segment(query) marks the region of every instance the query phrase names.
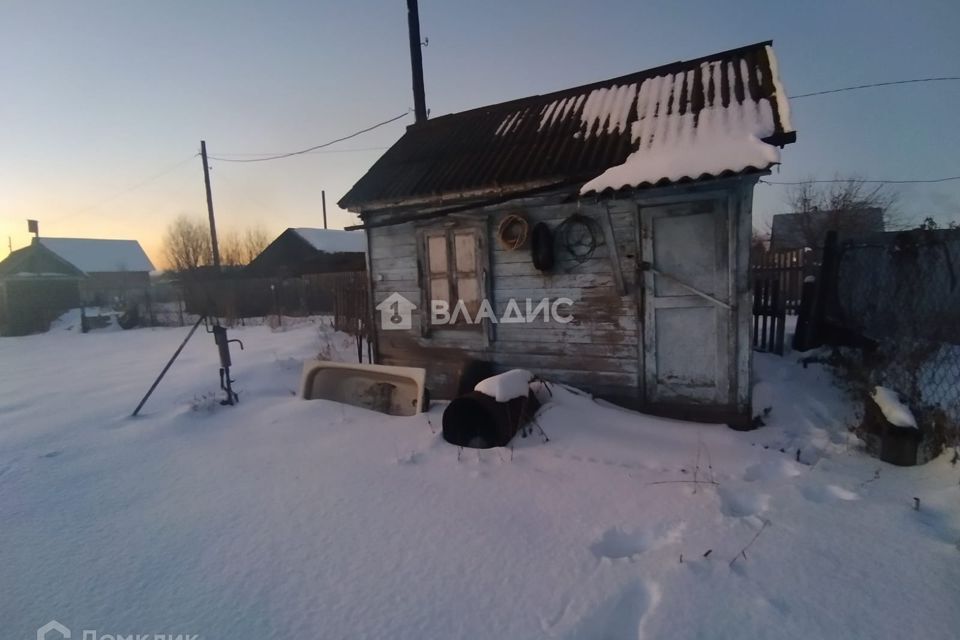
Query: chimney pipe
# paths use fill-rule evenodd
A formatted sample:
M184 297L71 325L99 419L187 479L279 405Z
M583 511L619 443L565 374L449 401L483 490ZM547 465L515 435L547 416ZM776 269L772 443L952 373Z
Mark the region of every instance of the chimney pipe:
M412 81L414 97L415 123L420 124L426 121L427 117L425 98L419 17L417 0L407 0L409 33L412 73Z

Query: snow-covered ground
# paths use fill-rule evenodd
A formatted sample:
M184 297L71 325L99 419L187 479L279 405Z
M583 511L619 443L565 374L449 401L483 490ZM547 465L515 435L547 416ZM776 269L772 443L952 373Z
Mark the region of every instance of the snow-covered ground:
M354 341L309 321L277 331L261 325L230 331L247 349L233 349L239 406L219 406L216 352L211 336L198 332L136 420L128 415L188 329L180 328L81 333L68 319L46 335L0 339L0 636L14 640L33 638L38 627L54 618L79 634L196 634L205 640L318 638L469 639L582 638L956 638L960 624L960 471L946 455L920 468L896 468L865 456L846 430L856 416L823 369L772 356L757 356L756 408L771 407L765 427L753 432L651 418L612 407L557 387L538 417L549 443L537 434L516 441L513 449L457 450L438 435L443 406L416 417L390 417L347 406L296 398L301 362L322 350L354 358Z

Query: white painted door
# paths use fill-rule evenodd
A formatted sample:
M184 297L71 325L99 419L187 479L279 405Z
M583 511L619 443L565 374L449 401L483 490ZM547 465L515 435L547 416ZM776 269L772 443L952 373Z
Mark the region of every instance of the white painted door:
M730 402L730 328L731 324L727 205L725 199L706 200L641 208L642 256L644 272L644 369L646 397L650 403L694 403L708 405L722 405Z

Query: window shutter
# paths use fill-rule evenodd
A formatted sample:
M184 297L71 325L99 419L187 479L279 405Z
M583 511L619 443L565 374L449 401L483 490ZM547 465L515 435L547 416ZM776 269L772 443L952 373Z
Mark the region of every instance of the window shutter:
M441 300L449 303L451 301L447 254L447 240L445 235L434 235L427 238L429 292L430 300Z
M470 232L457 232L453 234L457 290L457 298L463 302L471 316L475 316L479 308L480 302L480 285L477 264L477 256L478 250L476 233Z

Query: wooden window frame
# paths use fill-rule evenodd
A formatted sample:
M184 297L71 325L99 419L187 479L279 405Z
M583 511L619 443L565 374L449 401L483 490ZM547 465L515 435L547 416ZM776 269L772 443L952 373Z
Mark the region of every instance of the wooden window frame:
M485 341L489 342L489 320L484 320L481 324L464 323L437 325L431 325L431 306L433 273L431 272L429 243L431 238L443 237L446 251L446 269L447 283L451 314L460 299L456 249L456 235L470 234L474 240L474 275L478 287L477 297L479 303L488 298L491 289L489 281L489 251L485 220L458 220L454 219L423 226L418 230L418 278L421 294L421 334L425 337L440 337L438 333L455 332L462 334L482 334Z

